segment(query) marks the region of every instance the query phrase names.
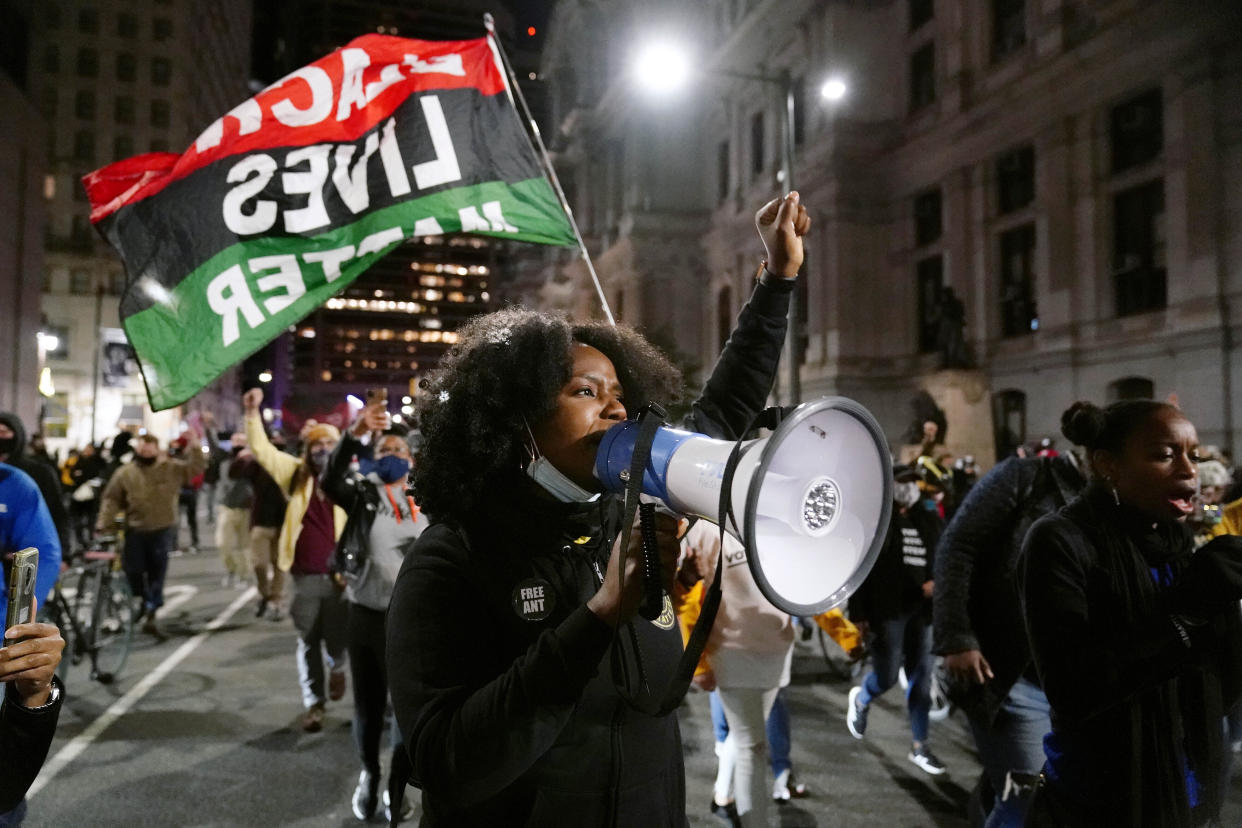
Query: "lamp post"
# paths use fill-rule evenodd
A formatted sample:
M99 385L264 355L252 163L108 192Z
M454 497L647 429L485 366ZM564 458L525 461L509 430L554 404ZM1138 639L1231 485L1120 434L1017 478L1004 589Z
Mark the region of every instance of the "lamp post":
M787 67L774 74L759 72L740 72L716 69L713 73L733 79L754 81L775 86L783 113L780 119L780 166L782 187L786 193L795 189L794 154L796 102L794 77ZM670 93L676 91L691 75L690 63L685 50L669 43L652 43L640 55L635 66L635 75L641 86ZM796 287L791 294L787 326L788 403L795 405L801 401L800 367L797 352L799 336L799 295ZM821 88L821 95L826 101L835 102L841 100L847 92L845 81L838 77L830 77Z

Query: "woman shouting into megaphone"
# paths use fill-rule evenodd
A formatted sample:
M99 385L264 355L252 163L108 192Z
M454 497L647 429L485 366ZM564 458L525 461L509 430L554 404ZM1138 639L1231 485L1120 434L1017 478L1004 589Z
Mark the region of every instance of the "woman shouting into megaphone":
M422 386L418 402L424 445L413 476L414 496L433 522L405 556L388 612L388 678L398 722L423 796L423 826L572 825L685 826L684 767L676 716L650 717L628 707L617 675L633 677L635 667L655 688L667 684L683 648L670 605L654 622L635 616L642 592L638 533L623 523L621 497L603 492L593 473L596 451L606 430L653 402L667 403L678 397L682 378L665 356L632 329L520 309L508 309L475 319L460 331L458 344ZM687 420L686 428L718 438L736 440L766 403L784 340L789 299L803 259L802 239L811 222L796 192L761 207L755 221L768 254L751 296ZM657 522L655 535L669 586L678 549L673 519Z

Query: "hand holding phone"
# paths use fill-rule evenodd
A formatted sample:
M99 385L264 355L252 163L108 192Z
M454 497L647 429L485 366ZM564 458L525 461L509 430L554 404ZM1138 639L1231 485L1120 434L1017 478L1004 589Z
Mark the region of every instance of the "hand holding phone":
M14 555L8 578L9 587L8 604L5 630L16 625L34 622L34 609L35 587L38 569L38 550L29 546ZM4 645L12 644L5 638Z

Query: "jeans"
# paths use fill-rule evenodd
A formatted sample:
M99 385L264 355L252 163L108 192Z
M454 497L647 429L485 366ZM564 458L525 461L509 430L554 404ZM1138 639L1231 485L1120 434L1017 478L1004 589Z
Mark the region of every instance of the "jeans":
M191 545L196 548L200 545L197 518L197 505L198 491L191 488L182 488L179 495L179 504L186 517L191 537Z
M930 685L934 660L931 652L932 630L924 616L921 603L917 608L896 618L873 624L871 635L872 670L863 681L858 703L865 707L898 682L898 670L904 665L908 682L907 705L913 741L924 744L928 738L930 702Z
M168 565L169 554L175 542L176 526L154 530L143 530L131 529L126 531L124 541L123 565L129 584L134 595L142 598L146 610L154 611L163 605L163 588Z
M791 751L790 719L784 695L784 688L780 688L766 721L766 732L771 767L774 779L787 770L792 770ZM709 696L711 719L713 726L715 741L718 744L725 742L729 732L728 723L717 691L713 691Z
M321 706L326 702L324 668L326 659L328 671L334 673L345 670L348 615L348 604L330 575L293 575L293 597L290 614L299 635L296 653L304 707Z
M990 724L980 712L969 712L968 717L984 770L995 794L994 803L984 828L1020 828L1024 825L1029 801L1029 792L1013 793L1007 797L1006 779L1010 772L1036 776L1044 764L1043 738L1050 730L1050 707L1046 696L1040 687L1024 678L1019 678L1006 697L995 720Z
M353 687L354 713L352 731L362 768L378 776L381 770L379 756L388 703L385 649L386 641L385 628L386 612L349 603L348 648ZM400 802L412 772L412 765L394 719L390 728L392 751L388 789L390 802Z
M718 694L731 728L722 750L722 767L732 760L734 772L733 777L736 807L743 827L766 826L769 796L766 776L761 769L767 750L764 732L766 720L777 695L778 688L720 688ZM717 795L721 781L718 774Z

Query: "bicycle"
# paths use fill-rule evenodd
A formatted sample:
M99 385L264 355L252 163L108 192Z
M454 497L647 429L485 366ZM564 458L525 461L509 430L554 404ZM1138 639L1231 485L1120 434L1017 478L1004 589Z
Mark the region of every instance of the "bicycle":
M63 571L44 610L47 619L59 627L66 644L58 672L65 683L70 669L89 657L91 667L90 678L102 684L111 684L124 666L132 641L135 610L132 593L118 566L118 555L113 549L117 540L114 536L101 536L80 555L82 562Z

